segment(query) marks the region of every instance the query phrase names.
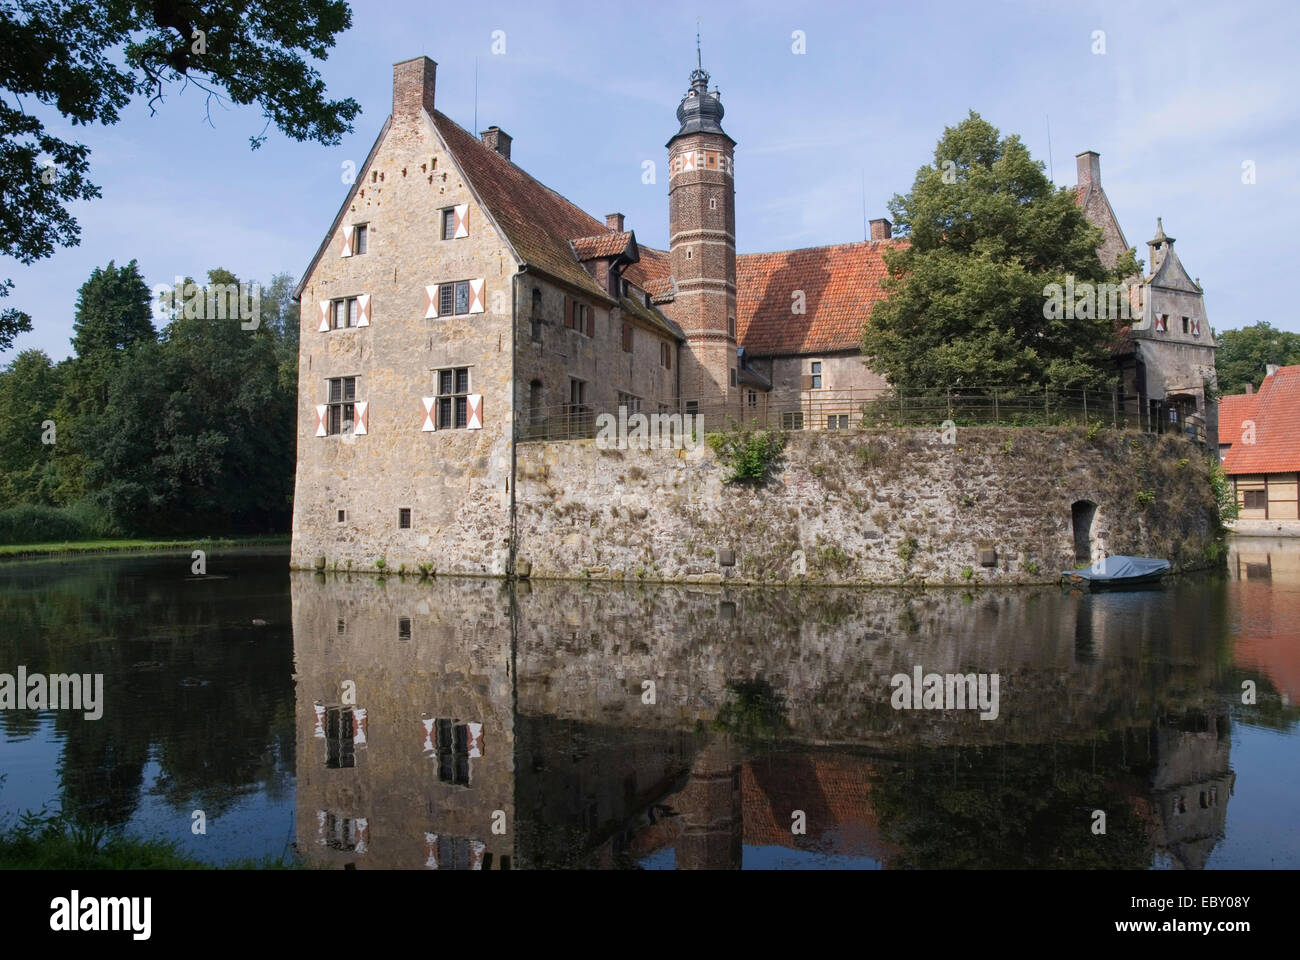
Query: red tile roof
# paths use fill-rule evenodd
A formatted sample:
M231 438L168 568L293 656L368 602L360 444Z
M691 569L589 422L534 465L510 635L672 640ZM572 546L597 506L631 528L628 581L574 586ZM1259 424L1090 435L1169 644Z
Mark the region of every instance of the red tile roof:
M574 251L580 260L617 257L626 252L632 240L632 231L618 232L611 231L595 236L577 238L572 241Z
M880 284L887 274L883 251L906 244L902 240L882 240L737 256L737 312L738 340L750 355L765 356L857 349L861 343L862 328L876 302L884 297ZM796 289L804 292L805 314L791 312Z
M1219 401L1219 433L1231 446L1224 460L1224 471L1231 475L1300 472L1300 364L1281 368L1264 380L1256 394L1227 396ZM1243 434L1247 429L1242 421L1254 421L1255 443L1244 443Z

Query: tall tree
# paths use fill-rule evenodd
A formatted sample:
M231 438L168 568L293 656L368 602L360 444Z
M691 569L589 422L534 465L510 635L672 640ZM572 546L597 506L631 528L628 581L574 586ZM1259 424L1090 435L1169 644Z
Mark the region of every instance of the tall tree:
M71 341L78 358L87 358L106 352L114 353L128 349L136 343L156 340L157 334L151 320L151 293L134 259L119 269L112 260L105 268L95 268L90 277L80 288L74 320L74 336Z
M38 117L22 109L23 96L55 109L73 124L114 124L133 97L146 98L154 111L174 84L193 84L213 99L260 105L267 124L249 139L255 149L272 123L292 139L336 144L361 109L354 100L329 101L319 74L304 58L325 59L337 36L351 25L351 11L344 0L302 0L289 6L277 0L0 0L0 94L11 93L14 105L0 98L0 253L28 264L51 255L56 246L77 245L80 230L67 205L100 196L99 188L88 180L89 149L50 134ZM0 350L8 347L18 333L32 329L30 316L13 308L0 311ZM12 280L0 280L0 299L11 291Z
M1131 249L1114 271L1107 270L1096 255L1102 232L1089 223L1070 189L1056 189L1016 135L1005 136L973 111L956 126L946 128L930 164L919 168L910 194L894 196L889 205L899 235L910 242L886 252L888 298L877 303L863 332L863 351L869 363L903 393L932 393L954 387L1102 385L1113 377L1107 348L1115 332L1110 319L1052 319L1045 307L1045 287L1072 275L1075 282L1119 282L1138 271Z
M61 371L42 350L24 350L0 374L0 504L53 502L57 479L54 459L59 427L56 411L61 385Z
M1218 347L1216 362L1218 380L1221 391L1226 394L1244 393L1248 384L1257 388L1265 378L1267 364L1289 365L1300 364L1300 334L1273 328L1267 320L1235 330L1228 330L1217 333Z

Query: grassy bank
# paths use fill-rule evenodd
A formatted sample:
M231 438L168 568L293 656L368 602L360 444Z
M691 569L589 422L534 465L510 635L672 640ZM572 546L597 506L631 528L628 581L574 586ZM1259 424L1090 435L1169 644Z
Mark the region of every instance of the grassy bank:
M6 830L0 830L0 869L39 870L110 870L297 869L299 864L267 857L261 860L244 859L216 866L183 853L174 843L125 837L102 828L75 823L59 814L29 812L21 816L16 824Z
M66 554L110 553L187 548L209 549L223 547L287 545L290 541L289 533L258 537L227 538L143 539L119 538L74 540L44 543L6 544L0 545L0 560L18 559Z

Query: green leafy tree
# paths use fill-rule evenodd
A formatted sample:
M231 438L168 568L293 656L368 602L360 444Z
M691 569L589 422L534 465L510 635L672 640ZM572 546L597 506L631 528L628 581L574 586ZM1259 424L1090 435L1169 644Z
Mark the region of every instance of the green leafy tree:
M79 290L74 321L74 336L71 341L78 358L89 358L99 354L124 351L137 343L156 340L157 333L151 320L151 304L150 291L134 259L119 269L112 260L105 268L95 268L90 277Z
M1300 334L1273 328L1267 320L1235 330L1228 330L1217 333L1218 348L1216 362L1219 386L1223 394L1243 394L1248 384L1258 389L1265 376L1267 364L1289 365L1300 364Z
M61 389L61 371L42 350L27 350L20 353L0 374L0 501L6 506L16 503L52 503L58 483L54 457L58 436L58 423L55 413Z
M1052 319L1045 315L1045 287L1073 276L1075 283L1119 282L1139 271L1131 249L1113 272L1104 267L1096 254L1102 233L1088 222L1071 189L1056 189L1016 135L1005 136L974 112L956 126L946 128L935 150L933 163L919 168L910 194L894 196L889 205L898 232L909 244L885 253L889 274L884 284L889 297L877 303L863 334L863 354L901 393L926 394L962 386L1102 386L1113 378L1108 345L1115 333L1111 319Z
M256 149L272 123L294 140L336 144L361 109L354 100L329 101L321 77L305 58L325 59L337 36L351 25L351 11L344 0L305 0L287 5L276 0L5 0L0 3L0 90L18 105L24 96L55 110L74 125L113 124L133 98L146 98L154 111L174 85L193 85L214 99L261 107L267 124L249 140ZM89 149L51 134L37 114L0 99L0 253L28 264L51 255L55 247L79 244L79 227L67 206L101 196L99 188L89 181ZM0 311L0 350L9 347L17 334L32 328L30 316L13 308ZM0 299L10 293L12 280L0 280Z

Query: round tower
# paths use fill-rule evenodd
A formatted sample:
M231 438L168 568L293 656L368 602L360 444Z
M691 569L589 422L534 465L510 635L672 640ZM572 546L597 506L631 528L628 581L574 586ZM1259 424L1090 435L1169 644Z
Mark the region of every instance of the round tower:
M696 401L712 423L719 414L739 412L739 398L736 341L736 262L734 196L734 141L720 126L724 111L718 90L708 90L709 75L701 66L697 56L697 68L690 74L690 87L676 110L680 129L666 144L669 154L669 246L676 291L670 314L686 335L688 348L681 360L681 398L688 403Z

